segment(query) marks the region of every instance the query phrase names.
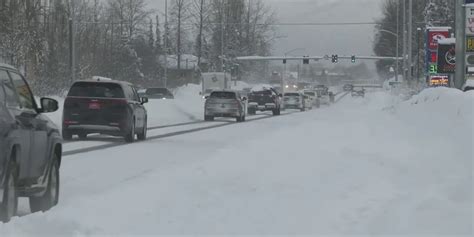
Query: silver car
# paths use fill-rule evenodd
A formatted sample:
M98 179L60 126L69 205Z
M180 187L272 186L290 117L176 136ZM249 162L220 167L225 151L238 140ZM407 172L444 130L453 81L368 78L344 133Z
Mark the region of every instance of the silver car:
M247 108L247 98L241 96L238 92L232 91L213 91L210 95L206 97L205 108L205 115L204 117L205 121L213 121L215 117L226 117L235 118L237 122L241 122L245 121L246 114Z

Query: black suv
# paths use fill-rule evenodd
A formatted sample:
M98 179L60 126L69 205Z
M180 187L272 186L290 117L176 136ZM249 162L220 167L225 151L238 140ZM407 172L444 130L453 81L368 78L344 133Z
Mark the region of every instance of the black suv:
M147 97L140 98L135 87L131 84L126 82L102 79L90 80L78 81L73 84L69 91L66 99L64 103L62 136L66 140L71 140L73 135L78 135L80 139L86 139L88 134L96 133L117 136L123 136L127 142L135 142L135 135L140 140L145 140L147 133L147 112L143 104L149 102Z
M43 113L53 112L58 109L57 101L47 98L41 98L41 108L37 106L32 93L26 81L16 69L8 65L0 64L0 221L7 222L16 214L19 196L29 197L30 208L32 212L48 210L59 202L59 170L62 154L62 141L59 130Z
M147 88L144 93L143 96L147 97L149 99L174 99L174 95L166 88Z
M256 114L256 111L272 111L273 115L280 115L281 111L281 99L282 95L277 92L276 90L272 89L266 89L259 91L255 91L248 94L248 114L252 115Z

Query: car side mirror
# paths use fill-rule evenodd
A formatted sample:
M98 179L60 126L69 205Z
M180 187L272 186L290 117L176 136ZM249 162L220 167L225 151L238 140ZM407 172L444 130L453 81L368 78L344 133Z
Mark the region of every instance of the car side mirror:
M141 99L141 103L144 104L149 102L149 101L148 97L142 97Z
M47 113L54 112L58 110L58 103L56 100L49 98L42 98L40 99L41 107L41 113Z
M209 97L210 96L206 96L203 98L207 100Z

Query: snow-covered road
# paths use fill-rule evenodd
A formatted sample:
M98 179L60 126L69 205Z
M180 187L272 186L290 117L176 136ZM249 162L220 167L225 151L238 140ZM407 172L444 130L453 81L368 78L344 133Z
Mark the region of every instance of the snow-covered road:
M49 212L27 215L0 226L0 236L32 236L57 234L62 236L168 234L284 234L336 235L343 234L379 235L409 234L415 236L440 234L445 235L472 234L473 213L472 148L474 94L465 95L449 90L432 90L403 103L384 92L369 93L366 98L344 98L336 105L302 113L298 113L207 130L65 157L61 169L62 178L60 204ZM20 214L28 214L28 207L24 201L20 207Z

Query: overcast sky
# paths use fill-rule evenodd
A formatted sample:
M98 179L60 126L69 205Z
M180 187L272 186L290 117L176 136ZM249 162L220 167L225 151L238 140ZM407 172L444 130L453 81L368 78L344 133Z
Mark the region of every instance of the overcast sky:
M350 55L354 54L359 55L373 55L372 46L374 29L373 25L355 25L350 26L277 26L277 34L283 37L275 41L273 52L274 55L282 55L286 52L296 48L305 48L301 50L294 51L293 55L297 56L302 55L322 55L329 54ZM307 22L312 23L341 22L372 22L381 16L381 6L382 0L264 0L275 12L279 23ZM148 0L151 7L163 12L165 0Z

